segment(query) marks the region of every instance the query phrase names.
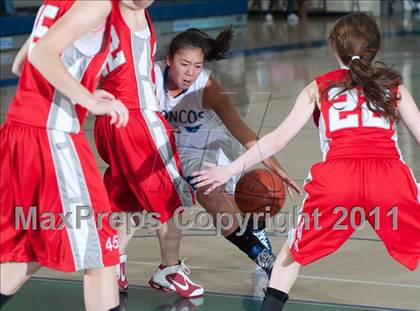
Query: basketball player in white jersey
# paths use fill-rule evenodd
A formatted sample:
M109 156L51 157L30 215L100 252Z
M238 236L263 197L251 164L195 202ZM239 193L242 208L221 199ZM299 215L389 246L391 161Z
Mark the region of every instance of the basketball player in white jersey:
M257 136L241 119L233 107L225 91L212 75L210 70L204 68L204 61L211 61L224 58L230 46L233 35L232 29L225 29L214 39L198 29L188 29L174 37L170 43L166 64L156 65L155 70L158 101L164 115L178 133L175 134L178 151L180 155L184 176L189 181L193 172L202 167L204 161L220 165L226 165L242 153L242 147L251 148L256 142ZM236 215L239 211L232 196L238 176L234 176L229 182L223 191L216 191L207 196L202 195L206 189L199 188L196 193L198 202L216 219L216 215L224 213L231 214L233 222L230 228L222 230L222 234L261 267L269 276L275 257L271 251L271 246L265 232L265 224L262 220L255 224L250 223L243 235L237 235L241 231ZM263 162L268 168L282 177L286 184L300 194L301 191L294 181L284 171L276 159L272 157ZM227 220L222 218L222 222Z

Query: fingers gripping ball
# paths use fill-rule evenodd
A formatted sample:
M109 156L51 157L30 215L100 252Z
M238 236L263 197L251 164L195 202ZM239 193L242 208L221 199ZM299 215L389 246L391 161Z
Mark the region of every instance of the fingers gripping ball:
M277 214L284 205L285 201L285 186L280 176L270 171L263 169L254 169L244 174L239 180L235 189L235 201L239 209L244 213L256 213L269 211L270 215L273 216Z

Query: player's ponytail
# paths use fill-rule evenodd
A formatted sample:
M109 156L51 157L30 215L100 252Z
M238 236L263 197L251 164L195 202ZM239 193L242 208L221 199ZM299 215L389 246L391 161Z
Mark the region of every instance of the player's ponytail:
M397 88L402 82L402 78L400 74L391 67L382 62L374 61L380 46L381 39L378 27L374 18L366 13L353 13L342 18L336 23L331 31L330 36L331 44L333 49L344 65L349 68L349 72L348 79L339 83L335 83L329 86L326 90L327 91L333 87L343 87L343 92L360 86L366 102L370 110L379 114L384 117L394 119L398 119L396 104L399 99Z
M184 31L176 35L172 40L169 45L168 53L171 58L180 50L184 48L201 48L204 54L204 58L208 61L218 60L225 58L228 51L230 47L233 36L233 32L232 27L228 27L220 32L216 38L214 39L204 32L200 30L195 28L191 28Z
M230 48L231 42L233 38L233 31L231 27L229 27L220 32L216 38L214 39L208 36L205 38L208 43L209 47L210 47L208 51L205 55L205 59L209 61L217 60L225 58L227 53Z

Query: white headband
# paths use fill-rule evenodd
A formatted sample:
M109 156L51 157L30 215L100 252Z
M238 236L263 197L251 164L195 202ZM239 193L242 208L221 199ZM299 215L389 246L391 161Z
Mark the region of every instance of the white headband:
M352 61L356 59L360 60L360 56L355 55L357 56L352 56Z

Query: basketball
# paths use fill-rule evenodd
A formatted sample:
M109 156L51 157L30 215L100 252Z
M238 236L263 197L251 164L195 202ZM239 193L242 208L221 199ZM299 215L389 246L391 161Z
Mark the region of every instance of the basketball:
M268 211L271 216L273 216L277 214L283 206L285 201L285 187L281 177L274 173L265 169L256 169L249 171L240 178L235 189L235 201L239 209L244 213L256 213Z

